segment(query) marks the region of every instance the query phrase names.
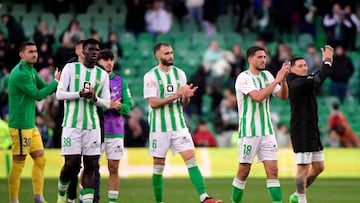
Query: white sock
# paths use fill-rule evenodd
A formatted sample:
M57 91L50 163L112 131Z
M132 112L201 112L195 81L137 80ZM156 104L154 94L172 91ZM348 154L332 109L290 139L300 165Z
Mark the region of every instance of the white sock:
M200 201L202 202L208 197L210 196L206 193L204 193L200 195Z
M298 198L298 203L307 203L306 196L306 194L297 194Z

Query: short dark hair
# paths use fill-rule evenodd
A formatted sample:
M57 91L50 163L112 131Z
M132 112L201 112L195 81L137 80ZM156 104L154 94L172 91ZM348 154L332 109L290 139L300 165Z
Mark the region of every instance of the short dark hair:
M164 42L160 42L158 43L154 46L153 50L154 56L158 50L163 46L170 47L170 45Z
M109 49L104 49L100 51L98 55L98 60L103 59L103 60L107 60L109 59L114 60L114 56L113 52Z
M85 49L86 46L90 44L100 45L100 42L97 40L92 38L88 38L88 39L83 40L83 48Z
M248 47L247 54L247 58L254 56L257 51L265 51L266 53L266 49L258 46L253 46L249 48Z
M35 46L37 45L33 42L29 41L26 41L22 43L21 44L19 48L19 52L23 52L27 46Z
M296 61L304 59L303 57L293 57L290 61L290 66L293 67L295 65Z

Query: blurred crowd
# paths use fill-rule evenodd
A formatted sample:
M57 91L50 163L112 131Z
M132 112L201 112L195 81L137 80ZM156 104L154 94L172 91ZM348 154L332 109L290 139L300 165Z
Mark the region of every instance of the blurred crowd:
M350 58L359 47L356 43L360 30L360 22L357 14L359 5L357 0L248 0L127 0L120 9L125 12L124 19L115 19L123 22L121 31L109 29L106 38L100 34L100 30L93 29L83 30L82 21L75 18L70 20L67 27L57 36L56 28L40 20L35 28L32 36L26 36L23 25L9 12L2 15L2 25L0 32L0 113L1 119L0 134L6 133L7 107L7 78L11 70L18 62L18 46L25 40L35 41L39 52L39 59L35 67L44 81L51 81L55 67L62 67L66 61L75 56L75 48L77 40L89 37L98 39L102 44L102 48L108 48L113 51L117 62L115 71L122 73L124 55L131 51L127 46L121 43L124 33L132 33L137 41L142 33L148 33L155 39L172 34L176 39L175 28L180 33L200 33L208 42L205 48L198 51L201 58L191 69L196 69L188 78L189 82L199 87L189 106L185 110L190 128L193 133L196 146L232 146L236 137L238 118L234 85L237 75L248 67L245 53L246 47L240 41L236 41L237 37L255 36L247 45L257 45L268 49L268 61L267 69L275 76L284 62L299 54L305 58L309 67L309 73L317 71L322 64L317 43L321 32L325 37L324 41L335 48L335 53L329 95L338 98L340 105L344 104L349 95L357 96L360 89L349 89L349 80L360 80L360 75L355 75L360 67L357 57ZM59 147L60 134L59 103L54 96L50 96L45 100L37 103L36 123L42 135L45 147ZM147 145L148 129L145 105L137 105L126 119L125 147L143 147ZM43 1L39 0L25 1L19 0L15 3L23 3L28 6L35 3L42 4L47 12L52 12L57 18L62 13L71 11L76 15L84 13L96 2L89 0L72 1L68 0ZM323 139L329 146L350 146L341 139L342 129L329 124L329 136ZM279 145L286 147L290 146L288 128L288 124L279 122L277 133ZM211 36L226 35L228 44ZM115 0L102 3L112 5L119 3ZM175 48L175 56L180 52L189 50L179 50ZM292 44L294 35L298 39ZM360 146L358 142L351 146ZM324 94L322 89L318 94Z

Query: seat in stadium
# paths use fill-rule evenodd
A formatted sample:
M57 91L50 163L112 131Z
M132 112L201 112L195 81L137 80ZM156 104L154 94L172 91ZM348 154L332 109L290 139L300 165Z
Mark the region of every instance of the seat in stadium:
M40 21L43 21L47 23L49 27L56 27L54 26L58 23L57 22L55 15L53 13L47 12L49 13L41 13L40 16Z

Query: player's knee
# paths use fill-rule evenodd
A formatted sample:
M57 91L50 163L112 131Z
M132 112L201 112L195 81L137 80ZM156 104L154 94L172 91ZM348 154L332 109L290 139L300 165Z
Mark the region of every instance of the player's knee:
M239 164L239 166L237 174L237 178L241 180L246 180L246 179L248 176L250 172L251 166L250 164Z
M42 155L42 156L34 158L34 163L37 167L42 168L44 168L46 163L46 159L44 155Z
M116 166L111 166L113 167L109 167L109 173L112 174L118 174L118 167Z
M318 174L319 174L323 172L325 168L324 164L320 165L315 168L314 169L317 175Z
M86 164L85 162L86 169L84 170L94 171L98 170L99 166L97 165L99 165L97 159L89 159L88 159Z
M108 169L110 174L117 174L118 172L118 168L119 168L117 163L111 163L110 165L109 163Z

